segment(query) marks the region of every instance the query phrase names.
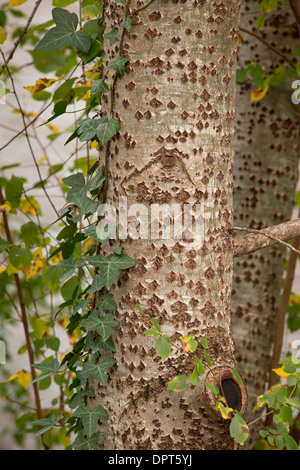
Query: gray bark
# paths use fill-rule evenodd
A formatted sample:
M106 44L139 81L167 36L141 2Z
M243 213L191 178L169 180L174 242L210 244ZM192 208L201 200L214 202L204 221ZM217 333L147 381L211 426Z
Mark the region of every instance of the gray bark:
M175 375L192 373L194 357L203 357L200 347L192 355L174 347L169 358L164 362L155 352L154 339L145 336L145 319L156 318L167 335L176 343L181 335L194 334L196 339L203 336L207 339L215 373L225 374L236 365L230 327L230 309L232 270L232 241L227 230L232 221L233 160L233 137L235 110L235 79L239 0L223 2L165 0L155 2L135 16L132 32L126 34L123 51L131 59L124 76L115 82L114 104L112 113L110 98L101 104L105 113L121 120L121 130L109 147L109 178L107 201L117 206L119 196L127 196L128 205L141 202L149 208L154 203L202 204L206 212L204 245L183 238L179 240L169 239L128 240L124 245L127 253L136 259L136 266L127 273L111 288L118 306L116 318L120 323L115 339L117 364L112 370L107 386L97 388L96 403L100 403L109 411L109 419L98 428L105 436L104 449L231 449L233 444L229 431L229 423L216 414L210 398L204 391L203 380L199 386L190 386L182 393L167 391L167 384ZM105 3L104 21L106 34L113 28L121 32L118 24L124 17L124 8L113 0ZM103 76L111 84L114 75L107 68L108 62L119 55L118 47L105 41L104 45ZM144 317L133 308L138 302L144 310ZM141 6L141 2L131 1L131 11Z
M250 91L257 87L249 80L244 84L237 86L237 102L234 179L234 224L255 229L260 229L286 221L291 218L298 175L299 143L299 120L290 110L293 106L291 99L292 91L291 84L294 79L287 79L285 83L272 88L275 97L268 94L259 102L250 103ZM232 306L232 329L238 352L238 361L247 385L249 401L248 412L248 422L257 417L253 412L257 397L264 392L268 375L268 370L272 344L276 308L281 290L286 254L286 249L278 244L234 260L234 270ZM284 4L268 16L266 24L258 33L266 40L291 58L290 52L299 36L297 25L288 4ZM284 61L259 41L251 36L241 32L244 43L239 46L238 55L238 67L243 68L250 62L257 61L264 67L266 73L271 72L279 65L287 65ZM244 1L241 14L241 27L257 32L255 22L258 15L256 2ZM295 105L294 110L300 112ZM280 102L287 103L285 107Z

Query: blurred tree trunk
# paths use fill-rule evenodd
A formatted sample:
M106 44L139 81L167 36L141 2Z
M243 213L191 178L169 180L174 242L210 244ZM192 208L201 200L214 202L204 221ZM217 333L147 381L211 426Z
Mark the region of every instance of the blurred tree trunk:
M229 431L229 424L216 414L212 397L205 392L203 381L196 387L189 386L183 393L167 391L167 384L175 375L192 373L194 356L203 358L200 346L192 355L174 347L169 358L164 362L154 350L154 339L144 336L150 318L156 318L166 334L180 347L179 336L190 334L207 339L215 377L205 377L206 381L225 378L236 365L230 327L230 314L232 267L232 240L228 230L232 222L233 158L233 136L235 112L235 83L237 38L239 19L239 0L225 2L157 0L134 16L133 30L125 35L121 55L130 57L124 76L117 78L114 84L113 104L109 97L102 105L104 113L121 120L121 130L106 149L109 167L107 202L118 205L119 196L126 196L128 207L135 203L143 204L151 213L150 204L201 204L205 211L205 240L202 247L185 236L178 240L166 239L128 240L124 250L136 260L136 267L122 277L111 289L118 306L116 318L120 323L115 340L117 365L113 368L107 385L96 389L96 400L109 411L109 420L98 429L106 437L104 449L231 449L233 444ZM121 34L119 24L124 18L124 7L112 0L105 1L104 19L105 35L113 28ZM103 74L108 83L112 83L114 75L107 67L109 61L114 60L121 54L117 44L112 45L104 41ZM131 13L143 4L132 0L130 7ZM133 308L137 302L144 310L143 316Z
M299 112L299 108L293 105L291 100L293 79L287 79L284 83L272 88L272 96L268 93L261 101L250 103L250 92L256 88L249 78L244 84L237 84L237 102L234 175L234 225L260 229L291 219L294 202L295 189L298 177L299 141L299 118L292 111ZM272 346L275 317L282 285L286 255L286 249L278 244L271 247L235 259L234 264L232 307L232 326L235 343L237 347L239 365L247 384L248 396L248 423L255 417L253 410L257 396L264 392L268 376L269 362ZM277 10L268 15L266 25L257 32L255 21L258 15L256 3L246 0L242 2L241 19L241 27L259 34L268 42L292 58L291 51L299 37L299 33L293 12L288 4L281 5ZM287 65L282 58L270 50L256 38L241 32L243 41L238 50L238 68L246 68L250 62L259 62L267 75L280 65Z

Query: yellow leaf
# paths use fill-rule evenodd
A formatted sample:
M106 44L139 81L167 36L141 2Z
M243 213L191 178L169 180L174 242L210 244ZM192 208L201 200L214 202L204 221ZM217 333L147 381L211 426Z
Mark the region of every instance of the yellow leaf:
M6 41L7 37L7 33L5 29L1 26L0 27L0 44L2 44Z
M51 86L60 79L50 79L45 77L37 80L34 86L31 86L23 87L27 90L32 94L33 94Z
M284 378L290 375L294 375L292 374L287 373L282 369L284 368L276 368L278 369L273 369L274 372L279 376Z
M233 409L229 407L224 406L221 402L217 402L216 407L217 410L218 408L221 414L224 419L231 419L232 417Z
M50 123L46 123L49 128L54 132L52 133L59 133L59 131L60 131L58 127L53 125Z
M74 330L70 339L70 344L74 344L77 340L81 338L81 329L79 327Z
M10 212L12 208L11 204L7 203L5 203L1 205L0 208L0 212Z
M21 370L14 374L7 380L8 382L13 380L16 379L17 379L18 383L24 387L25 388L27 388L31 381L31 377L30 374L23 369L21 369Z
M257 89L257 90L251 92L251 102L258 101L262 99L264 97L268 90L268 86L265 86L267 87Z
M300 304L300 296L294 295L290 295L289 300L289 306L291 306Z
M14 7L19 6L25 3L28 0L9 0L9 8L13 8Z
M90 150L91 150L98 147L98 142L99 141L96 140L92 141L90 148Z
M242 37L238 34L238 44L243 44L244 42Z
M10 277L11 274L14 274L18 272L19 270L19 269L14 267L10 262L7 267L7 273Z
M44 154L43 158L42 156L40 160L39 158L38 164L39 164L43 163L46 159L46 157Z
M40 214L41 213L39 203L31 196L26 199L21 198L20 205L21 206L19 206L23 213L34 215Z
M26 279L27 280L36 274L41 271L46 260L43 257L42 249L38 248L33 254L33 261L26 267L22 269L25 275Z
M5 267L7 266L0 266L0 273L4 272L7 268Z

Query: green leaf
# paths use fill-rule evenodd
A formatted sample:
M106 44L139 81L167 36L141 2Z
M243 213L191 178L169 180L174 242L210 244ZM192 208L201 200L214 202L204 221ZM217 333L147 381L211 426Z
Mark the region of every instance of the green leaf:
M146 330L144 333L146 336L159 336L160 334L157 330L151 329Z
M205 349L208 349L208 345L207 340L203 337L200 338L200 342L201 346Z
M84 378L89 379L87 378L92 378L104 385L106 384L108 377L106 371L113 366L116 362L116 361L110 358L102 355L97 363L91 362L89 362L85 363L82 369L81 373Z
M104 342L110 337L112 332L112 328L119 325L118 321L114 320L113 314L109 313L102 317L100 317L98 312L95 308L88 317L88 318L82 321L82 326L88 331L96 331L102 338Z
M87 291L88 294L91 295L98 291L100 291L104 286L104 284L100 276L101 275L96 274L94 277L93 281L91 285Z
M299 451L298 446L296 442L293 438L292 436L288 435L284 435L283 437L285 445L287 450L295 450Z
M240 414L236 412L236 413L232 420L231 419L230 428L230 433L233 438L238 444L243 445L247 439L249 435L249 428L247 424Z
M22 247L14 247L10 250L9 255L9 259L11 264L16 268L25 267L29 265L32 259L32 255L30 251Z
M104 93L105 93L109 92L109 88L107 84L101 79L97 79L99 80L95 80L92 82L91 91L91 95L93 95L99 92Z
M169 356L171 352L171 347L170 340L165 334L162 338L161 336L156 339L155 346L156 351L159 356L164 360L166 360L168 356Z
M81 405L73 412L73 416L80 418L82 422L83 426L89 437L90 437L95 433L97 426L99 418L100 419L108 418L108 414L106 410L100 405L96 406L92 411L86 405Z
M244 385L243 381L239 373L236 369L231 369L231 371L232 375L236 378L237 382L242 386Z
M47 270L43 272L42 277L43 281L46 285L51 291L53 293L57 290L60 285L60 277L62 273L62 269L59 267L55 265L51 266Z
M120 23L120 26L124 28L129 31L133 30L132 29L133 18L127 17L129 18L127 18Z
M103 309L106 311L114 311L117 309L117 305L113 299L113 295L110 293L103 295L103 299L102 301L98 303L97 308L99 309Z
M106 257L100 254L99 255L87 257L86 260L89 264L99 267L100 275L105 287L109 290L113 283L114 283L118 276L119 269L127 269L134 266L135 264L134 260L127 255L124 254L120 255L112 254Z
M129 62L130 59L128 58L119 56L116 60L110 62L107 66L110 69L112 69L116 71L119 75L123 76L125 71L125 66L127 62Z
M32 222L28 222L28 223L22 225L21 228L21 234L26 247L27 248L38 245L40 244L40 240L38 236L39 231L40 231L39 227Z
M218 395L219 394L219 390L217 386L213 384L207 383L205 383L205 385L214 395Z
M6 241L6 240L1 237L0 238L0 253L1 253L7 248L9 248L7 247L11 245Z
M14 207L18 207L19 206L21 197L23 190L24 179L13 175L10 180L6 183L5 191L6 195L6 200L11 203Z
M151 318L150 320L154 327L156 331L160 333L161 332L161 328L158 322L155 318Z
M83 431L81 431L76 438L72 444L72 448L75 450L100 450L99 445L104 439L105 438L97 433L95 433L88 439L85 438Z
M97 133L96 132L97 137L102 145L105 145L120 129L120 123L117 119L113 119L107 120L109 119L105 116L98 120Z
M244 83L246 81L247 77L247 71L242 69L237 69L236 72L236 79L238 83Z
M31 382L33 383L37 382L55 373L57 373L61 372L65 370L65 365L61 366L57 360L53 359L54 360L50 363L46 363L32 364L35 369L43 371L44 373L40 375L34 380Z
M185 375L179 375L175 377L168 383L167 389L173 391L177 392L181 392L186 388L186 384L188 377Z
M83 24L83 31L87 33L92 39L100 38L101 40L102 29L101 20L100 23L98 19L92 19Z
M105 34L104 37L106 39L110 42L111 46L112 45L119 41L117 34L118 33L114 30L109 31L111 32Z
M41 51L61 48L69 44L81 51L86 53L89 49L91 44L91 38L86 32L82 31L75 32L78 24L78 19L77 15L61 8L54 8L52 11L53 19L56 25L55 27L49 30L35 48L35 51Z
M257 30L258 29L259 29L263 27L265 23L265 20L266 18L264 13L258 17L256 21Z
M98 124L100 119L96 119L86 118L79 122L78 135L79 135L80 141L93 140L97 133Z

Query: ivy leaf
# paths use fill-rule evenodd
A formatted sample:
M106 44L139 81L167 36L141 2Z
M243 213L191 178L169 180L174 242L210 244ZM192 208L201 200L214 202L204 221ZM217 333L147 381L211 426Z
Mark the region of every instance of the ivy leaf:
M127 17L129 18L127 18L120 23L120 27L121 26L128 30L129 31L133 30L132 29L133 18Z
M95 276L91 285L87 291L88 294L91 295L98 291L100 291L104 286L104 284L99 274L95 275Z
M52 359L54 360L50 363L46 363L32 364L35 369L43 371L44 373L35 378L32 383L34 383L39 381L55 373L57 373L61 372L65 370L65 365L61 366L57 359Z
M100 450L99 445L104 439L105 438L97 433L95 433L88 439L85 438L83 431L81 431L73 442L72 447L75 450Z
M78 130L78 134L80 139L80 141L93 140L96 135L99 122L99 119L95 119L87 118L80 121Z
M82 369L81 374L85 379L92 378L104 385L106 384L108 377L106 371L114 365L116 361L110 358L102 355L97 363L89 362L85 363Z
M97 427L98 419L108 418L108 414L106 410L100 405L96 406L92 411L86 405L81 405L73 412L73 416L80 418L82 422L83 426L89 437L91 437L95 432Z
M109 91L109 87L108 86L102 79L97 79L99 80L95 80L92 82L91 91L91 96L99 92L106 93Z
M35 51L40 51L61 48L69 44L83 52L88 52L91 44L91 38L85 31L76 31L78 23L78 19L77 15L61 8L53 8L52 13L53 19L56 25L55 27L49 30L35 48Z
M120 255L112 254L106 257L100 254L99 255L87 257L86 260L89 264L99 267L100 275L105 287L109 290L112 285L118 277L119 269L127 269L134 266L135 264L134 260L125 254Z
M99 120L98 119L97 134L96 132L97 137L102 145L105 145L120 129L120 124L118 120L114 119L112 119L108 120L107 115Z
M88 317L88 318L82 321L82 326L88 331L96 331L102 338L104 342L111 336L112 328L118 325L120 323L114 319L113 314L109 313L102 317L100 317L98 312L95 308Z
M114 43L118 42L117 32L115 30L111 30L110 32L105 34L104 37L106 39L109 41L111 45L116 44Z
M37 424L38 425L43 427L33 435L35 436L33 437L37 437L53 428L56 423L58 423L63 416L61 414L57 419L56 416L53 414L48 417L49 418L44 418L39 420L33 421L33 424Z
M113 295L110 293L106 294L105 294L102 301L98 303L97 308L100 309L102 308L103 309L106 311L115 311L117 308L117 306L114 300L113 299Z
M164 360L166 360L169 355L171 351L171 346L169 336L168 338L165 334L162 338L162 336L158 337L155 343L155 348L158 355Z
M6 240L1 237L0 238L0 253L1 253L10 245Z
M128 58L119 56L116 60L110 62L107 66L110 69L112 69L116 71L119 75L123 76L125 71L125 66L127 62L129 62L130 59Z
M230 426L230 433L233 438L238 444L243 445L247 439L249 435L249 428L245 421L242 417L238 412L235 412L235 415L231 421Z

